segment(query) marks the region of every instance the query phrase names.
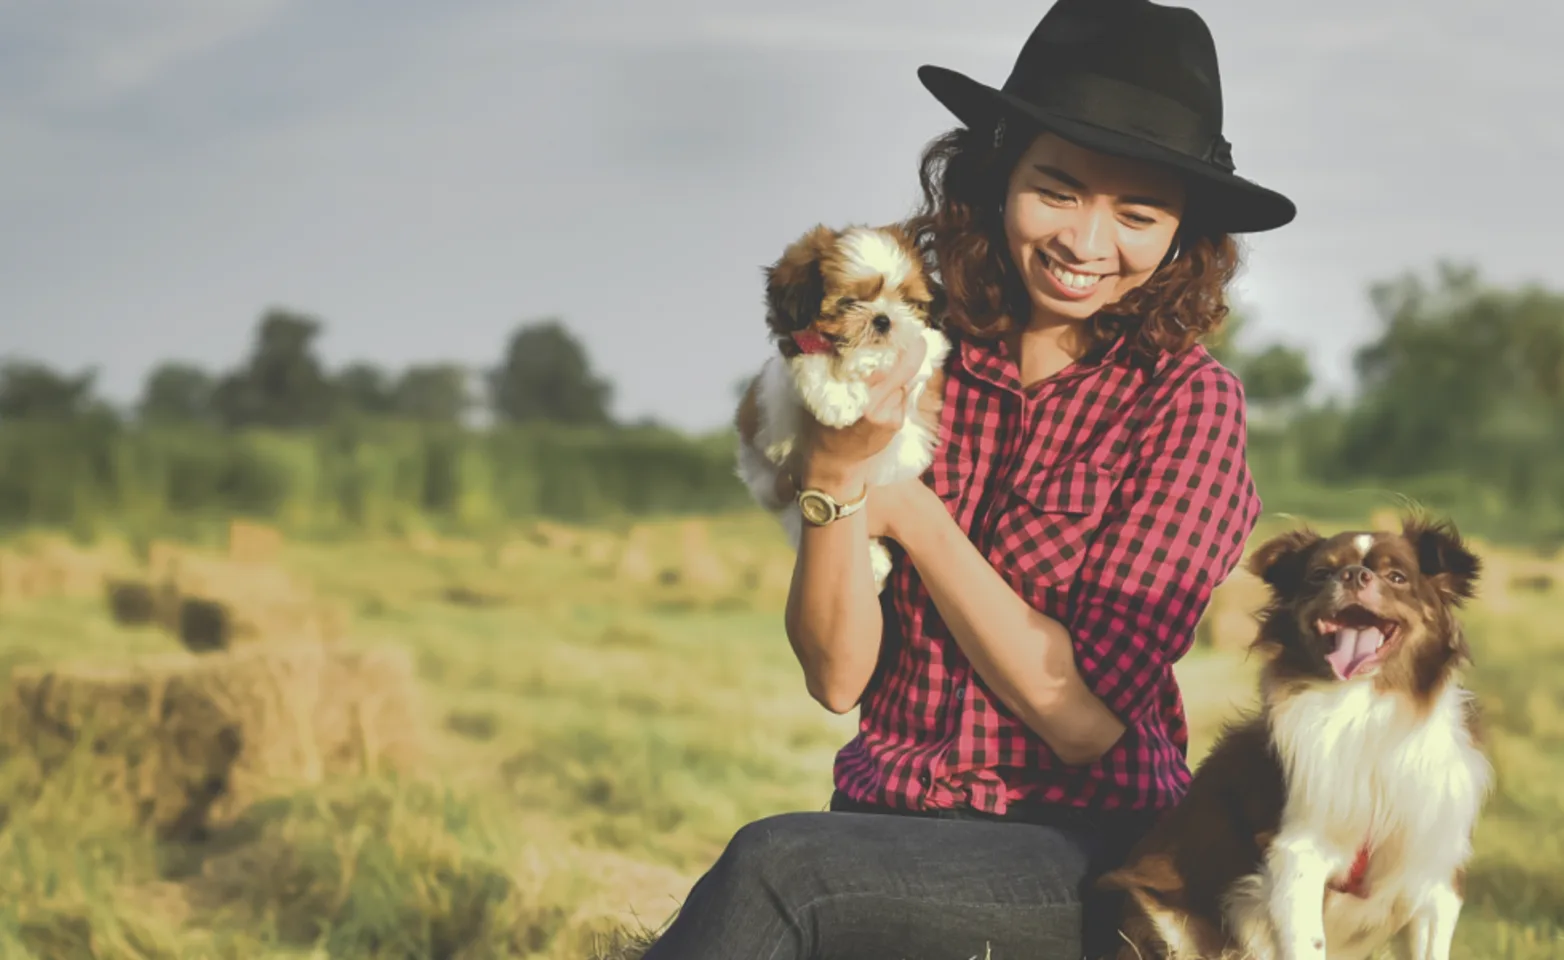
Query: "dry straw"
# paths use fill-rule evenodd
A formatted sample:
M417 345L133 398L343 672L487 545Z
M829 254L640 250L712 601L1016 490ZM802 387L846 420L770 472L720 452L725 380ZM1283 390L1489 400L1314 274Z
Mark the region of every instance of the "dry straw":
M273 790L315 784L332 775L411 769L421 750L416 718L421 716L412 659L401 650L350 651L305 643L249 646L230 652L206 655L164 654L119 664L67 663L15 669L0 708L0 740L7 750L32 756L46 776L73 761L85 763L95 790L118 801L140 821L153 823L164 836L192 836L215 824L229 823L251 802Z

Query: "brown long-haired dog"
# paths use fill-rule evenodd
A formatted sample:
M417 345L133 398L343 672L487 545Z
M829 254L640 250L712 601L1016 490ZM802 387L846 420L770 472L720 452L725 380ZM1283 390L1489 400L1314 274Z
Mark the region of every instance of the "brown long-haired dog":
M1447 960L1462 901L1462 880L1475 824L1489 787L1491 771L1477 745L1471 702L1457 674L1468 654L1456 610L1474 594L1480 563L1452 526L1412 519L1399 534L1347 532L1328 537L1306 530L1279 535L1256 550L1248 566L1271 588L1255 647L1265 655L1259 715L1229 727L1197 771L1185 800L1152 830L1122 867L1099 880L1102 887L1127 893L1118 960L1247 958L1267 960L1363 960L1398 935L1410 960Z

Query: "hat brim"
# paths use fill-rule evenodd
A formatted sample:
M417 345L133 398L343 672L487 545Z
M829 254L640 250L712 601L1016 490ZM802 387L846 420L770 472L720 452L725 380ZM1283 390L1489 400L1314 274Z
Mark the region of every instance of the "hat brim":
M1164 164L1192 178L1198 191L1202 220L1227 233L1256 233L1274 229L1290 223L1296 217L1296 206L1288 197L1199 159L1145 139L1046 111L948 68L926 65L918 69L919 79L932 95L968 127L975 130L991 129L1000 117L1019 117L1082 147L1115 156Z

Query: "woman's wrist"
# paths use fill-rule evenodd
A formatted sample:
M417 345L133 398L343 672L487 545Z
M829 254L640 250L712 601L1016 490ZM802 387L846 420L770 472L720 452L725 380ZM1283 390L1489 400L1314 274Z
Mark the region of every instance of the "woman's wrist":
M919 557L943 548L943 537L957 527L945 508L943 500L924 484L909 485L911 496L907 497L902 509L895 511L890 520L892 527L888 535L899 543L916 566Z
M866 488L866 478L861 467L854 465L838 464L817 459L806 464L800 474L797 486L798 490L818 490L841 502L854 501L863 494Z

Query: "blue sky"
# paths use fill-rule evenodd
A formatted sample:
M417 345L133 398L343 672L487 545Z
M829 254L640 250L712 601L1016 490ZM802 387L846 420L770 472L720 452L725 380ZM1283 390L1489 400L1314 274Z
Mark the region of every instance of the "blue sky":
M325 320L327 361L493 363L518 322L557 314L580 333L600 368L618 384L616 411L700 429L728 420L732 384L766 356L759 268L812 223L890 220L915 202L917 152L951 120L915 80L917 65L938 62L998 84L1045 5L1021 2L665 0L559 0L344 3L333 0L85 0L72 4L0 3L0 291L0 354L38 358L72 370L97 365L105 392L129 401L152 362L171 357L222 368L242 355L257 316L271 304L303 309ZM1326 391L1349 384L1351 350L1374 332L1365 285L1446 257L1478 263L1492 279L1564 287L1558 180L1564 170L1564 72L1555 58L1564 12L1539 0L1483 6L1446 0L1284 4L1218 0L1196 4L1217 37L1238 172L1294 195L1301 212L1293 226L1251 239L1237 294L1261 336L1307 347Z

